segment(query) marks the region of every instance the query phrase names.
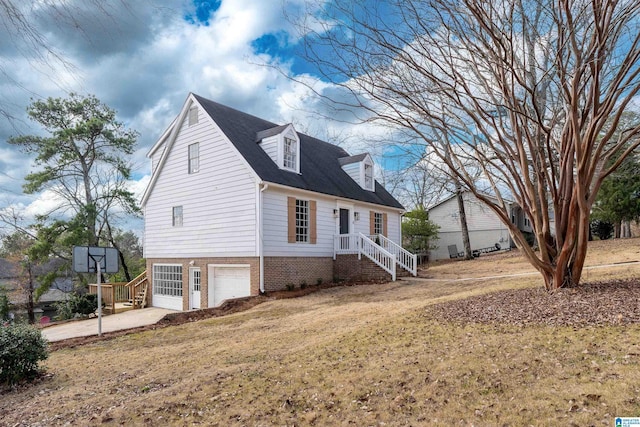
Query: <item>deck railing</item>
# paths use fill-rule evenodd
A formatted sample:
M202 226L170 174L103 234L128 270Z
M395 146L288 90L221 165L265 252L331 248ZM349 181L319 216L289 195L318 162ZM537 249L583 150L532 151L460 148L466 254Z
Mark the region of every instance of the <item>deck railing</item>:
M139 301L136 297L140 294L146 295L144 286L147 282L147 272L145 271L129 282L109 282L101 284L102 298L105 305L113 315L116 313L116 303L130 303L134 309L146 306L143 302ZM89 284L89 294L97 294L97 284Z
M392 241L382 234L377 234L368 237L372 240L391 253L395 255L397 263L414 276L417 276L417 255L413 254L405 249L403 247Z
M116 303L120 303L129 302L131 296L130 289L127 282L114 282L110 283L105 283L101 284L101 289L103 304L104 302L106 308L110 310L112 314L116 314ZM89 284L89 294L97 294L97 284Z
M131 299L133 302L133 308L139 308L138 305L142 305L144 307L145 304L140 304L135 297L140 293L143 287L147 282L147 274L146 270L145 270L128 284L130 289L129 291L130 293Z

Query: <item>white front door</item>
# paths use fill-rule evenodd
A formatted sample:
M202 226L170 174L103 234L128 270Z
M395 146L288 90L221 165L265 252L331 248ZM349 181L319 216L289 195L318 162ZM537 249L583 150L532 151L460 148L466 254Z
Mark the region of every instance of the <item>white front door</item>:
M189 267L189 279L190 301L190 309L200 309L201 289L201 272L199 267Z

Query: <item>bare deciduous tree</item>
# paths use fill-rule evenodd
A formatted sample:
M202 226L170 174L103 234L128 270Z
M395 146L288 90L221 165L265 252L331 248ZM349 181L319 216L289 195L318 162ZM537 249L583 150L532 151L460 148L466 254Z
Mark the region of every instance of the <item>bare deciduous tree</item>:
M589 213L602 182L640 143L640 125L620 128L622 114L638 107L634 102L640 89L640 3L636 1L580 0L392 0L387 2L347 1L337 0L319 12L302 17L297 21L305 35L304 53L326 79L345 90L321 93L334 108L359 111L363 121L381 121L396 128L411 144L422 144L440 159L441 164L500 217L529 261L542 274L547 290L579 284L587 250ZM539 250L534 251L510 219L509 198L518 203L531 222ZM487 195L487 189L499 200L495 204Z
M36 2L12 0L0 0L0 34L5 44L13 49L12 55L27 61L31 70L39 73L44 78L68 91L55 69L61 69L75 77L77 70L67 55L51 38L46 29L40 27L43 21L53 20L59 28L71 29L77 36L90 39L89 34L97 28L110 28L116 26L117 20L114 12L120 7L129 12L129 7L124 1L110 2L91 0L80 2L53 0L45 0ZM0 61L0 76L13 87L20 89L30 96L38 96L31 88L25 87L6 67L12 58L8 61ZM12 123L17 119L12 110L12 100L0 98L0 115Z

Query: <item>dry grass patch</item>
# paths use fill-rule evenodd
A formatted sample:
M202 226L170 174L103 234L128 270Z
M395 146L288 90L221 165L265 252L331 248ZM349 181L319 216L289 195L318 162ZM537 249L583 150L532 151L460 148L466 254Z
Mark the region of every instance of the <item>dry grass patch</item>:
M459 260L441 260L430 265L427 269L423 270L421 276L426 278L455 279L474 277L492 276L530 272L535 273L534 267L520 254L519 250L515 249L510 251L501 253L484 255L477 259L469 261ZM640 262L640 238L633 238L590 242L585 266L594 266L615 263Z
M214 426L317 425L612 425L614 416L632 416L640 413L640 331L639 325L592 327L455 323L428 314L435 304L510 289L526 289L541 283L535 275L489 281L405 282L326 289L301 298L265 302L245 312L122 337L52 353L46 367L53 376L34 385L6 393L0 397L0 425L93 425L103 423L131 425L210 425ZM478 274L492 270L481 266L489 257L468 262ZM596 273L611 276L628 265ZM612 258L630 256L631 247ZM615 252L603 246L601 258Z

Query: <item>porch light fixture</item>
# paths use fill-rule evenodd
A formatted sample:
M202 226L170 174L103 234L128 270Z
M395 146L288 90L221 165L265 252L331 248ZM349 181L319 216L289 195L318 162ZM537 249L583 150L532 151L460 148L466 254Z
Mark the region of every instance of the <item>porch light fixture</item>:
M337 217L338 215L338 209L333 209L333 213L334 217Z
M360 217L360 213L358 212L354 212L354 219L355 221L359 221Z

